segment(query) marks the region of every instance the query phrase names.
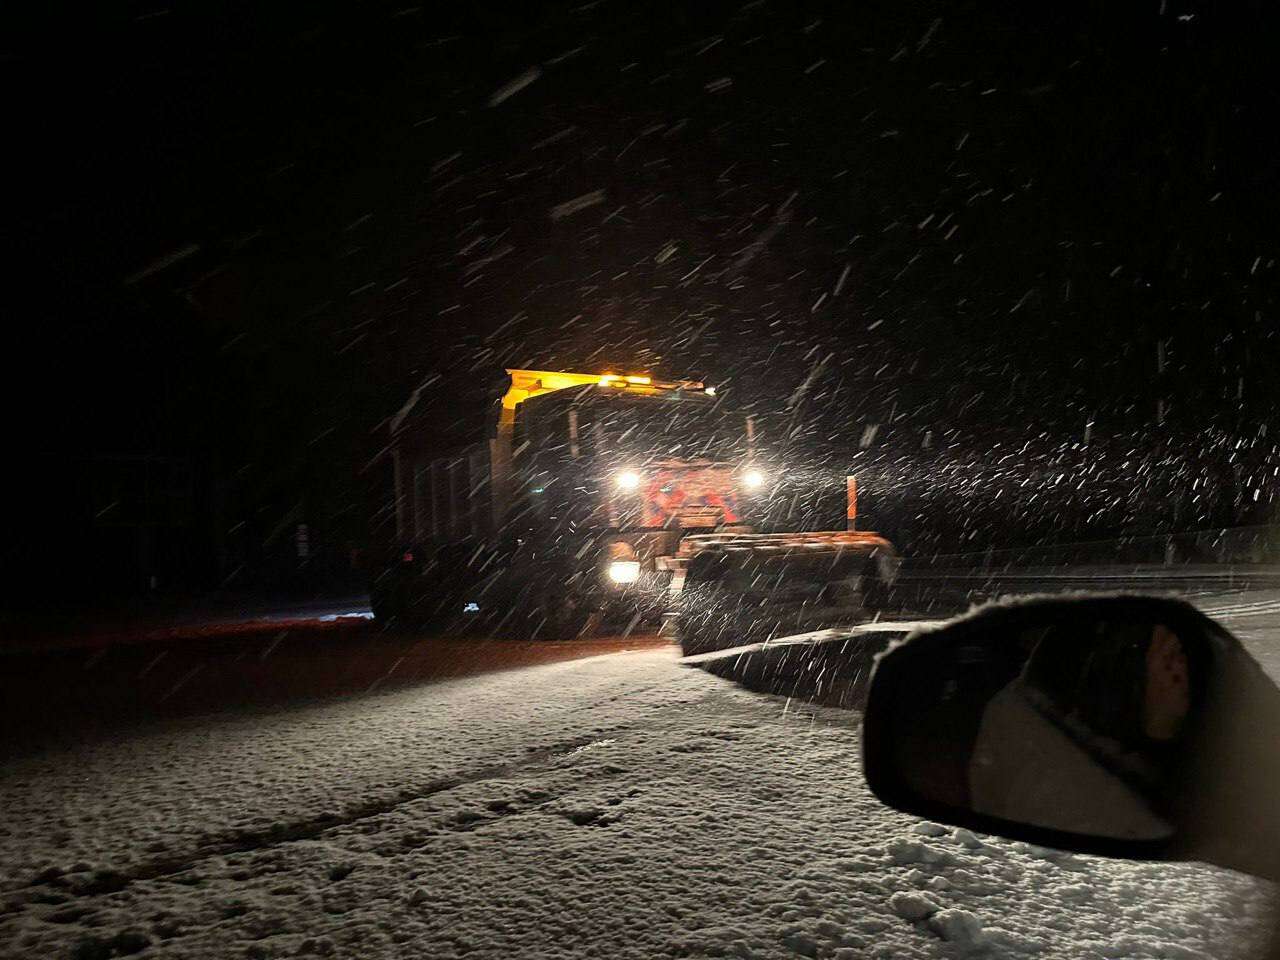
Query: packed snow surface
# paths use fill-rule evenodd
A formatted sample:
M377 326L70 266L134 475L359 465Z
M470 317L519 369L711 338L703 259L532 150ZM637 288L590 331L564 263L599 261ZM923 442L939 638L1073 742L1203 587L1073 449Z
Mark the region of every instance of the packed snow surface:
M7 762L0 772L0 955L7 957L181 957L644 958L674 956L889 958L961 957L1208 958L1256 956L1270 915L1270 887L1249 878L1201 866L1117 862L1055 852L917 820L888 809L870 796L860 774L859 715L755 694L678 662L669 650L649 650L519 670L279 712L182 720L106 741L83 742Z

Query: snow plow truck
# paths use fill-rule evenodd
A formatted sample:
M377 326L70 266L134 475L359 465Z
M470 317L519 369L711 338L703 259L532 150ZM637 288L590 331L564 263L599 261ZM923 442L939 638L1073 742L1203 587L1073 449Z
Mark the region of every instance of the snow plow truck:
M388 559L376 567L370 590L375 619L392 624L507 637L571 638L604 630L619 632L666 621L689 653L726 647L848 621L883 602L897 573L893 546L878 534L856 530L856 481L847 477L847 530L763 532L767 503L784 475L783 467L771 457L754 417L735 410L713 388L696 381L660 381L650 377L509 369L473 412L471 433L441 426L439 404L425 402L420 389L391 421L389 449L394 477L395 542Z

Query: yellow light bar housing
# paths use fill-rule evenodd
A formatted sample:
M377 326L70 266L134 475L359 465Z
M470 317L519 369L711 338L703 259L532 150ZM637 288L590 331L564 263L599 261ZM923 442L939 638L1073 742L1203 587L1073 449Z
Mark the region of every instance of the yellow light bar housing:
M512 380L511 385L502 398L502 406L505 411L513 411L519 404L532 397L568 388L594 385L623 389L637 389L640 393L651 394L672 390L705 391L704 383L696 381L656 381L646 375L593 374L566 372L514 369L506 369Z

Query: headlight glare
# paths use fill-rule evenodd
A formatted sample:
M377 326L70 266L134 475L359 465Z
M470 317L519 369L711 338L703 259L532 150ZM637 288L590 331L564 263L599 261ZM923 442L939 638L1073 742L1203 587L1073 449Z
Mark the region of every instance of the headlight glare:
M635 583L639 579L640 571L640 562L632 560L633 561L613 561L608 565L607 572L610 580L617 584L622 585Z
M619 472L615 479L616 484L619 489L625 492L634 492L639 488L641 481L641 476L637 471L628 469Z

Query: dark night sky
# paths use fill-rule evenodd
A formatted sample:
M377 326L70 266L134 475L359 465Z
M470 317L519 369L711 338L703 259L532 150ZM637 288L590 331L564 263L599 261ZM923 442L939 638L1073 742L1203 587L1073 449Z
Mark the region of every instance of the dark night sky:
M45 9L6 33L0 63L13 104L16 209L5 216L13 357L41 371L42 388L21 393L21 447L36 451L218 451L232 463L275 461L340 487L378 447L377 425L424 376L500 362L632 367L733 382L785 398L824 357L824 391L841 390L830 432L893 410L929 427L1142 428L1158 396L1170 398L1173 424L1236 428L1274 413L1278 97L1261 4L936 2L687 4L549 3L500 12L485 5L230 3L179 5L147 0L89 21ZM558 217L556 206L587 195L598 202ZM1163 339L1169 368L1156 378L1156 344Z

